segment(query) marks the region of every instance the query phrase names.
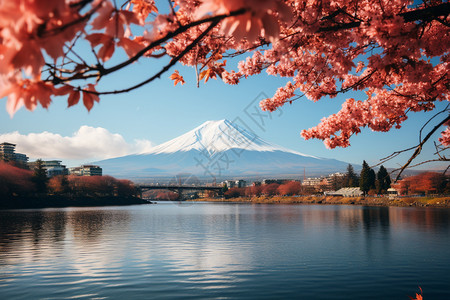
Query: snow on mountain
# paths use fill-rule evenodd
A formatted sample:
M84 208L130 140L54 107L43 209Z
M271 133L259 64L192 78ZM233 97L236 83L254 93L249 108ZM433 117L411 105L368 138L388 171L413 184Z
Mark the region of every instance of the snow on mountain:
M339 171L345 171L348 164L337 160L321 158L305 154L282 147L263 140L253 133L227 120L209 121L180 136L160 145L153 147L147 152L142 154L130 155L94 162L103 168L105 174L121 177L136 178L157 178L174 176L181 173L188 173L200 177L208 177L218 179L234 177L256 177L271 176L278 177L282 176L295 177L302 176L305 169L308 174L326 174Z
M178 137L160 145L153 147L150 151L144 154L151 154L172 153L180 151L189 151L191 150L206 151L211 154L226 151L232 149L244 149L248 151L267 151L272 152L277 151L281 151L310 157L319 158L301 153L267 142L263 140L253 133L227 120L221 120L217 121L208 121L188 132Z

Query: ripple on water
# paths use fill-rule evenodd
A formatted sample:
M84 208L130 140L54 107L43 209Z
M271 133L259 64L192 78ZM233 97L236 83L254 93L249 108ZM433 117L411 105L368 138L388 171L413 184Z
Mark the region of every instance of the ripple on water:
M259 299L290 298L315 299L402 299L415 293L418 285L422 286L428 299L450 299L450 275L447 268L450 264L450 231L449 210L405 209L351 207L285 205L199 204L184 206L159 204L155 206L138 207L96 208L0 212L0 295L6 299L208 299L234 298Z

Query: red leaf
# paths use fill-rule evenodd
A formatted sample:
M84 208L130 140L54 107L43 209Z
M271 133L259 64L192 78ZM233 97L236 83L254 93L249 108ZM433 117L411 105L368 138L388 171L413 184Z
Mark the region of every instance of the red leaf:
M77 104L79 102L80 96L80 92L75 90L73 90L70 94L68 98L68 107L70 107Z
M91 93L83 91L83 103L84 105L87 109L89 111L91 110L94 104L94 100Z
M178 70L174 70L176 71L169 77L172 80L174 80L174 86L175 86L179 83L181 83L183 85L185 82L183 77L179 74Z

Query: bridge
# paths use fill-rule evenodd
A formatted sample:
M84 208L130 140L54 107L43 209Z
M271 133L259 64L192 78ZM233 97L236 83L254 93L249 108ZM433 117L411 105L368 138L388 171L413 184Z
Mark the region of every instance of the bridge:
M183 191L212 191L216 192L220 195L222 195L223 189L223 187L213 186L198 186L176 185L137 185L137 188L139 188L142 194L143 189L144 190L169 190L174 192L178 194L178 200L182 200L183 196Z

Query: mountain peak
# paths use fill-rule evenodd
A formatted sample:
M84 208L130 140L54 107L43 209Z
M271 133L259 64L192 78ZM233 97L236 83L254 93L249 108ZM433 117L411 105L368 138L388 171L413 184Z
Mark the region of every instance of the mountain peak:
M310 157L315 156L306 155L265 141L260 138L254 133L226 119L214 120L207 121L190 131L178 137L167 142L154 147L145 154L156 154L165 153L184 152L192 150L206 151L210 154L225 151L232 149L242 149L256 151L283 151Z
M330 159L320 158L290 150L263 140L250 129L246 129L228 120L208 121L188 132L167 142L152 148L149 152L145 153L114 158L95 163L102 166L104 173L116 176L123 176L161 179L171 177L181 173L189 174L204 178L212 178L219 179L239 177L256 177L261 179L265 177L281 176L285 178L297 178L307 169L309 174L327 173L346 170L348 163Z

